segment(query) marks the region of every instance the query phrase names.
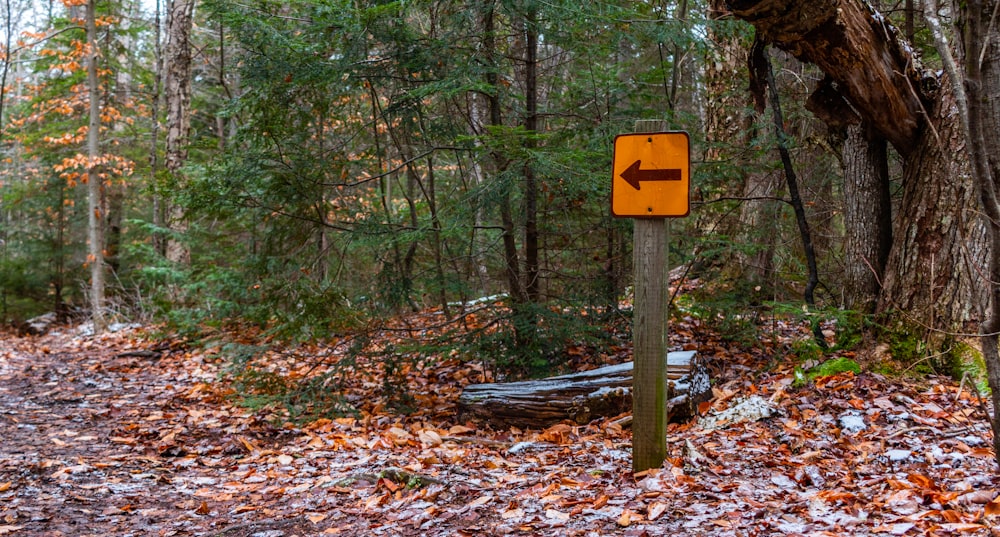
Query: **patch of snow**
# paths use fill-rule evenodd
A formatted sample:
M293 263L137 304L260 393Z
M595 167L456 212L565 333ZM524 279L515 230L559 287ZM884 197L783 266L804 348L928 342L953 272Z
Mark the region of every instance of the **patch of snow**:
M605 397L611 394L619 392L623 392L627 393L628 389L619 387L615 388L604 386L595 391L590 393L587 397L601 398Z
M889 532L893 535L904 535L916 525L912 523L905 522L903 523L895 523L890 526Z
M982 438L975 436L961 436L955 438L960 441L969 446L977 446L982 444L985 442Z
M898 515L910 515L916 513L920 508L920 503L917 498L918 494L914 491L909 489L905 489L896 492L891 495L885 503L885 506Z
M508 454L519 454L531 448L535 443L527 441L521 441L523 442L518 442L508 449Z
M900 413L887 413L885 416L886 420L891 423L900 421L904 421L910 419L910 414L904 411Z
M933 459L937 461L943 461L949 459L953 462L959 462L965 460L966 456L965 454L957 451L950 452L946 452L938 445L932 446L930 454Z
M107 327L106 331L112 333L141 328L142 325L137 323L112 323ZM89 321L80 325L76 329L76 335L85 337L95 335L94 327L92 322Z
M809 530L809 526L799 522L783 522L778 524L777 524L775 528L782 533L791 534L806 534Z
M797 483L793 480L787 476L779 473L772 476L770 480L774 484L781 488L786 489L793 489L797 487Z
M623 514L624 508L620 506L610 506L610 505L597 510L585 508L581 512L581 513L587 521L607 520L616 520Z
M465 302L450 302L447 304L451 307L468 307L488 303L494 302L505 299L509 296L505 292L500 294L485 296Z
M855 525L866 520L868 515L865 511L859 510L857 516L834 508L822 498L818 496L813 496L809 501L808 512L813 521L833 526L848 527Z
M856 434L867 429L867 425L863 417L856 412L850 412L841 416L838 420L842 431L847 434Z
M143 483L109 483L105 485L113 494L122 494L137 493L146 489L148 485Z
M900 462L904 461L908 459L912 456L912 451L908 450L898 449L891 449L886 454L888 458L891 462Z

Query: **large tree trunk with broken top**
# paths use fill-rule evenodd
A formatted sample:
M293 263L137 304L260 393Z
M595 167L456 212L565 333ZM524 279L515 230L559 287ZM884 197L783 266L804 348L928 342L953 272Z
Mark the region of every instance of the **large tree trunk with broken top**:
M903 158L903 192L880 292L878 310L911 327L925 326L932 335L962 330L979 317L981 301L975 279L976 269L986 265L982 223L975 213L977 202L966 159L956 159L961 143L950 83L923 69L902 35L879 13L863 0L730 0L728 4L736 16L752 23L760 35L772 44L822 68L828 78L818 89L827 93L821 103L836 105L837 98L846 101L864 123L889 142Z
M537 380L506 383L476 384L467 386L459 398L459 418L482 420L496 427L542 428L566 420L582 424L597 418L613 416L630 411L632 407L631 391L633 372L632 361L583 372ZM698 404L709 399L711 392L708 373L694 351L670 352L668 359L668 377L670 384L668 396L668 409L671 420L676 421L689 418L696 413Z

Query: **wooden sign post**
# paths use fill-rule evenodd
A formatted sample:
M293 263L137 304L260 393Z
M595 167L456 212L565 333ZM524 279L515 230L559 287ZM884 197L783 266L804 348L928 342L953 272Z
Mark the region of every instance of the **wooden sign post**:
M633 471L637 472L662 466L666 453L666 442L668 387L667 381L668 277L667 253L669 236L665 218L686 216L689 211L690 153L688 135L682 132L664 132L665 121L636 121L635 133L617 136L615 140L612 191L612 213L617 217L634 218L633 252L634 278L633 329L634 361L633 388Z

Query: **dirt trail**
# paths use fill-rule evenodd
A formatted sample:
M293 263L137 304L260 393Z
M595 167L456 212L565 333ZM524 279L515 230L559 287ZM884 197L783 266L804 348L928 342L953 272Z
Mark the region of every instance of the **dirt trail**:
M164 367L157 361L181 358L144 352L137 356L119 356L133 349L129 340L113 336L100 340L57 337L35 339L5 338L0 344L0 535L104 536L216 534L229 527L225 535L254 534L265 525L231 527L249 516L219 516L234 508L204 489L219 482L219 469L234 464L234 455L243 455L231 421L211 418L217 409L190 395L199 391L200 382L214 378L213 368L195 361L184 368ZM310 534L319 529L309 522L308 531L296 532L296 527L307 523L300 517L286 520L273 516L271 526L284 528L274 535ZM239 505L241 499L235 496L227 503Z

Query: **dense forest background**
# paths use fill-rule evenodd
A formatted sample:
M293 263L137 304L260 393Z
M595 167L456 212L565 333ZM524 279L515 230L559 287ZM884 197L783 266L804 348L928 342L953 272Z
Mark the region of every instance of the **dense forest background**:
M688 0L579 2L519 0L368 2L325 0L256 1L3 0L0 286L3 320L15 323L50 310L65 318L92 318L98 330L112 322L168 322L181 331L199 332L238 324L285 341L305 341L367 328L402 312L436 308L467 327L469 309L490 310L489 325L461 342L523 374L548 368L564 359L567 337L600 343L608 323L628 318L618 305L631 288L631 221L611 217L609 200L612 139L642 119L657 119L692 136L693 183L691 216L671 222L670 257L679 277L703 284L674 303L676 311L717 322L731 338L749 337L761 320L779 315L837 322L844 331L887 330L896 355L945 365L985 317L985 234L957 126L948 124L952 95L919 2L733 2ZM823 25L854 13L899 68L896 80L859 84L910 103L898 109L892 99L870 99L795 41L794 28L780 32L752 12L754 4L787 4ZM948 22L959 15L947 7L938 11Z

